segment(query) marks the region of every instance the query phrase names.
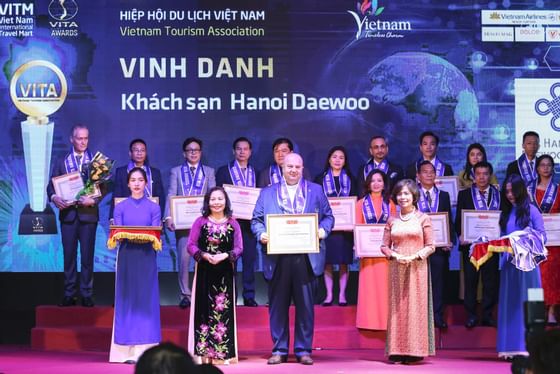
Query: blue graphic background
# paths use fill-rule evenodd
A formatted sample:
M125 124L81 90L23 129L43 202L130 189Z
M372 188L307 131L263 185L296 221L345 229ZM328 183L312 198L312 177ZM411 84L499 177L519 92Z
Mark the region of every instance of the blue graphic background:
M536 1L514 6L507 2L442 1L379 1L376 9L385 8L377 17L381 20L407 20L412 30L400 32L403 38L355 38L357 25L349 10L358 12L356 1L247 1L238 9L265 10L267 20L238 22L212 21L189 23L191 27L214 26L224 27L249 26L265 28L265 37L129 37L121 35L121 26L145 27L186 26L186 22L124 22L119 19L120 11L134 8L129 3L109 1L76 1L79 10L73 20L78 26L78 37L53 37L47 2L35 2L35 26L33 38L0 38L0 64L4 73L0 83L0 110L4 135L0 139L0 271L62 271L62 249L59 235L21 236L17 234L19 214L28 201L20 126L26 117L16 110L9 97L9 80L14 70L28 60L43 59L52 61L65 73L69 86L67 101L59 111L50 117L55 123L53 162L69 150L68 134L72 124L83 123L90 127L90 149L102 151L122 165L127 162L129 140L139 137L146 139L151 163L161 169L166 186L170 168L182 162L181 144L186 137L196 136L204 140L203 163L217 168L230 160L232 139L247 135L253 142L253 163L259 170L271 162L271 144L275 137L287 136L293 139L312 176L321 172L329 147L343 144L349 151L351 168L355 171L367 158L368 139L375 134L384 134L389 139L391 159L404 167L418 157L418 135L425 130L435 131L441 138L439 154L457 172L464 168L466 146L475 140L484 144L500 180L504 175L506 164L515 158L513 78L556 77L542 62L548 43L481 43L480 9L559 9L551 1ZM228 107L230 93L252 96L282 96L283 92L319 96L366 96L371 103L368 111L231 111ZM274 57L274 78L196 78L197 57ZM121 111L121 93L137 93L145 95L217 96L222 98L222 110L203 113L196 111ZM118 59L134 57L187 57L188 78L124 79ZM113 271L115 253L106 249L110 194L102 201L96 248L96 271ZM214 2L145 1L136 4L139 9L194 10L224 9ZM176 270L174 237L167 232L159 264L161 271ZM528 68L528 59L535 59L540 66L535 70Z

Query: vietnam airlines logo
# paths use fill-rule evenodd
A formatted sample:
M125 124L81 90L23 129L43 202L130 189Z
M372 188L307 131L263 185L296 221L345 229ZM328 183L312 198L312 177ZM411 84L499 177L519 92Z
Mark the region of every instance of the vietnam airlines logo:
M357 8L359 12L363 15L366 15L371 14L376 16L380 15L383 11L385 7L379 7L378 9L378 1L376 0L363 0L362 3L357 3Z
M498 12L494 12L490 14L490 19L493 20L499 20L500 18L500 16Z

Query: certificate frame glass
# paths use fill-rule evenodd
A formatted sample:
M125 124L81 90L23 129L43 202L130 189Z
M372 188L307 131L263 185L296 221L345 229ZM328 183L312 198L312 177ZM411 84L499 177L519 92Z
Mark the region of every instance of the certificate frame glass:
M261 190L260 188L233 185L229 184L224 184L223 187L229 198L233 215L237 219L251 220L255 205Z
M77 202L76 196L85 186L80 171L76 171L71 173L65 174L51 178L56 195L63 199L67 203L73 203ZM95 198L101 197L102 195L98 185L94 183L93 188L93 193L87 195L88 197Z
M352 231L355 225L356 212L356 208L357 196L350 196L348 197L329 197L328 200L332 211L335 218L335 224L332 231Z
M362 258L375 258L386 257L381 251L382 239L386 224L356 224L354 228L354 243L356 256Z
M267 251L267 255L292 254L320 253L318 231L318 216L315 212L311 214L270 214L266 215L268 240Z
M439 176L441 177L436 177L435 182L435 186L440 190L448 192L450 197L450 202L452 206L457 206L457 200L459 188L459 181L457 176Z
M499 222L501 211L499 210L462 210L461 232L462 240L471 243L475 241L481 236L485 236L490 240L494 240L500 238L501 234Z
M449 230L449 217L448 212L435 212L426 214L431 218L433 234L433 243L435 247L448 247L452 246L451 238Z
M560 214L556 213L557 214L543 213L542 215L545 229L547 236L546 246L560 246Z
M195 220L202 215L201 210L203 205L204 195L195 195L193 196L174 196L170 197L170 216L171 216L176 230L187 230L191 228Z

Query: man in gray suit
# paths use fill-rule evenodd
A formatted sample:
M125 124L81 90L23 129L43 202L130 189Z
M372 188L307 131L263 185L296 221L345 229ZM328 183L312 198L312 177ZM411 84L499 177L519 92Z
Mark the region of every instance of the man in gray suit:
M180 308L186 308L190 306L191 290L189 284L189 271L190 257L187 251L187 243L189 230L175 230L175 226L170 215L170 197L175 196L189 196L204 195L208 190L216 185L214 169L200 163L202 155L202 140L193 137L189 137L183 143L183 153L185 160L183 164L172 168L170 178L165 211L165 222L168 229L175 232L177 252L178 256L179 279L179 283L181 291L181 300L179 304Z

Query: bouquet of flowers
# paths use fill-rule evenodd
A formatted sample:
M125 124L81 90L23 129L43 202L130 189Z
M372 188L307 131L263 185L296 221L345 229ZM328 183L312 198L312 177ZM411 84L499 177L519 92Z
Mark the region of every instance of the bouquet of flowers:
M108 181L111 177L111 172L114 164L114 160L111 160L100 152L97 152L92 159L84 168L83 172L85 173L86 181L83 189L76 195L76 200L83 196L95 196L99 195L99 185Z

